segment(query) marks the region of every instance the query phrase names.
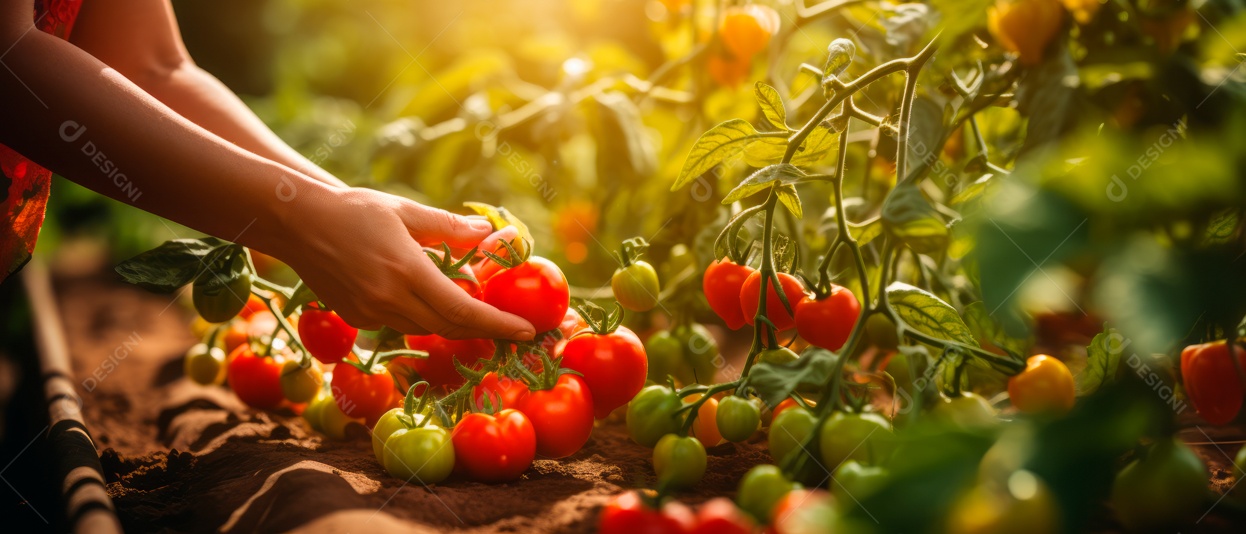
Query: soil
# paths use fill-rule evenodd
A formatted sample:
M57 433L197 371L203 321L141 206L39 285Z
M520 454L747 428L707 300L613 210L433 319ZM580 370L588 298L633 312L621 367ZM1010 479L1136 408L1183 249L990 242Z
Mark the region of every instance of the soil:
M182 354L197 341L189 331L190 314L182 298L148 293L120 284L108 273L58 278L57 291L84 404L84 417L99 450L111 497L126 531L297 531L338 532L395 528L418 532L592 532L600 505L622 489L653 485L650 451L629 441L619 413L599 424L585 448L567 459L537 461L523 479L510 484L488 485L456 479L430 487L405 483L387 475L372 456L370 441L361 426L347 441L332 441L311 430L301 418L292 413L259 412L246 408L227 388L196 386L182 376ZM738 480L749 467L769 460L761 432L751 442L710 447L707 475L696 491L680 497L694 504L715 496L732 495ZM1241 439L1241 430L1187 426L1183 433L1211 468L1210 488L1221 494L1234 483L1230 458L1239 445L1212 445ZM1213 512L1202 525L1224 527L1226 519ZM724 340L724 346L747 347L747 340ZM1194 419L1192 408L1182 418Z
M372 456L371 442L362 427L347 441L333 441L311 430L299 415L248 410L227 388L198 386L182 376L182 354L197 341L189 331L190 316L180 299L120 286L104 275L59 280L57 290L84 405L84 417L98 446L110 493L126 531L212 531L239 532L304 530L322 532L377 530L393 527L416 532L591 532L600 506L620 489L654 485L650 450L629 441L619 412L599 424L587 445L575 455L561 460L538 460L522 480L507 484L487 485L454 478L431 487L405 483L386 474ZM736 483L749 467L769 460L761 433L751 442L709 448L707 475L696 491L680 496L690 504L733 493Z

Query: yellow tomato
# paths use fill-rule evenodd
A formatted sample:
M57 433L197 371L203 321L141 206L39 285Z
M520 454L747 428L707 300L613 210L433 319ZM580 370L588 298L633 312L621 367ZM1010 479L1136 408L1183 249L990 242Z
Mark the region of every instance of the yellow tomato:
M1072 374L1064 363L1054 357L1039 354L1029 358L1025 369L1019 374L1009 379L1008 388L1012 403L1022 413L1065 413L1073 407L1075 400L1075 383Z
M1021 65L1034 66L1041 63L1045 50L1060 30L1063 23L1064 9L1059 0L998 0L988 11L988 28L993 37L1005 48L1018 55Z

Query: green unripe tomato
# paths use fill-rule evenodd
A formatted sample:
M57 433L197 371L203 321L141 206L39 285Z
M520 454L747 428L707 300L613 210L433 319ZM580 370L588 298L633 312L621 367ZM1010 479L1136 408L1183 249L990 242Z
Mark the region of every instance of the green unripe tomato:
M363 418L352 418L347 415L338 407L337 403L331 395L323 395L327 400L319 411L320 431L332 439L339 440L344 440L346 437L346 428L352 423L364 424Z
M402 408L393 408L382 415L372 429L371 438L374 455L379 463L384 463L384 449L386 440L399 429L408 428L408 424L414 426L419 420L405 414ZM413 417L422 417L418 415Z
M751 468L742 478L738 487L736 501L738 506L750 514L762 524L769 524L771 513L777 502L799 485L787 479L776 465L762 464Z
M740 442L748 439L760 428L761 418L760 410L757 405L744 398L733 395L720 399L716 414L716 422L719 431L723 438L732 442Z
M838 412L829 418L821 430L819 444L823 465L838 466L850 459L870 465L877 464L889 456L894 446L894 436L889 422L879 414L873 413L854 414Z
M657 384L666 384L668 376L680 377L688 374L684 360L682 343L667 330L661 330L650 336L645 345L648 364L647 371L647 379Z
M761 351L757 356L755 361L759 363L766 363L776 365L782 365L797 361L799 359L799 355L793 351L785 347L778 347Z
M682 437L676 434L667 434L658 441L653 452L653 465L658 477L659 486L664 486L674 489L688 489L698 484L704 476L707 464L706 449L696 437Z
M997 412L986 399L975 393L967 392L955 397L940 399L932 409L931 413L938 420L950 426L961 429L989 428L999 423Z
M656 385L644 388L629 402L626 415L626 422L629 434L636 443L646 447L654 447L663 436L678 432L680 428L680 422L675 415L682 404L672 389L666 386Z
M445 480L452 472L455 462L455 454L450 435L445 429L433 424L428 424L422 427L408 429L404 428L394 431L385 442L382 464L391 475L404 480L417 480L423 484L433 484Z
M226 355L220 347L209 347L203 343L197 343L187 353L184 360L184 373L193 382L203 385L220 385L224 383L226 372Z
M194 281L192 288L192 301L197 312L206 320L213 323L223 323L233 318L243 309L251 292L253 277L250 272L244 272L230 283L222 285L209 285L215 276L209 273Z
M706 327L700 324L694 324L687 326L677 327L672 333L681 343L683 357L685 365L680 368L684 374L675 376L684 385L695 383L712 384L716 378L717 367L715 363L719 355L719 348L715 339Z
M865 499L880 489L886 484L889 474L884 468L876 466L865 466L854 460L848 460L838 467L833 474L831 484L831 491L841 505L846 510L857 506L857 502Z
M798 406L782 411L771 423L768 436L768 445L771 456L776 463L782 463L789 454L800 450L805 441L816 431L817 417L808 409ZM839 465L838 463L828 465Z
M1195 520L1205 509L1208 474L1205 464L1195 452L1175 437L1158 441L1147 453L1146 457L1133 461L1118 473L1114 482L1110 501L1120 521L1131 531L1143 531L1172 529Z
M311 358L309 365L304 367L296 360L287 361L282 366L280 377L280 385L284 397L294 403L304 403L313 400L321 390L323 385L323 373L317 360Z
M616 270L611 278L611 285L615 298L624 309L635 312L646 312L657 306L660 287L658 276L653 266L643 260L638 260Z

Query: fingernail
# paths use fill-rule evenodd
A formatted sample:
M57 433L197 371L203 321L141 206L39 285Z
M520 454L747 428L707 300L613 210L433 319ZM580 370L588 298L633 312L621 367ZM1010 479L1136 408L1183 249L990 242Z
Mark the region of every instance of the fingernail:
M492 232L493 228L492 224L488 221L483 219L469 219L469 225L473 230L481 232Z
M533 339L535 337L535 333L533 330L525 329L519 329L512 337L512 339L520 341L525 341Z

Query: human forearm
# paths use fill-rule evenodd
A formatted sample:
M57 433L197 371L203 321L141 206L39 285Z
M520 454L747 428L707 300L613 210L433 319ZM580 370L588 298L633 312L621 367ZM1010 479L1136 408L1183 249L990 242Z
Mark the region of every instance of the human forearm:
M186 118L225 139L247 150L299 171L322 182L337 186L346 186L342 181L293 149L266 126L238 97L216 78L191 62L185 62L162 78L141 84L143 89Z

